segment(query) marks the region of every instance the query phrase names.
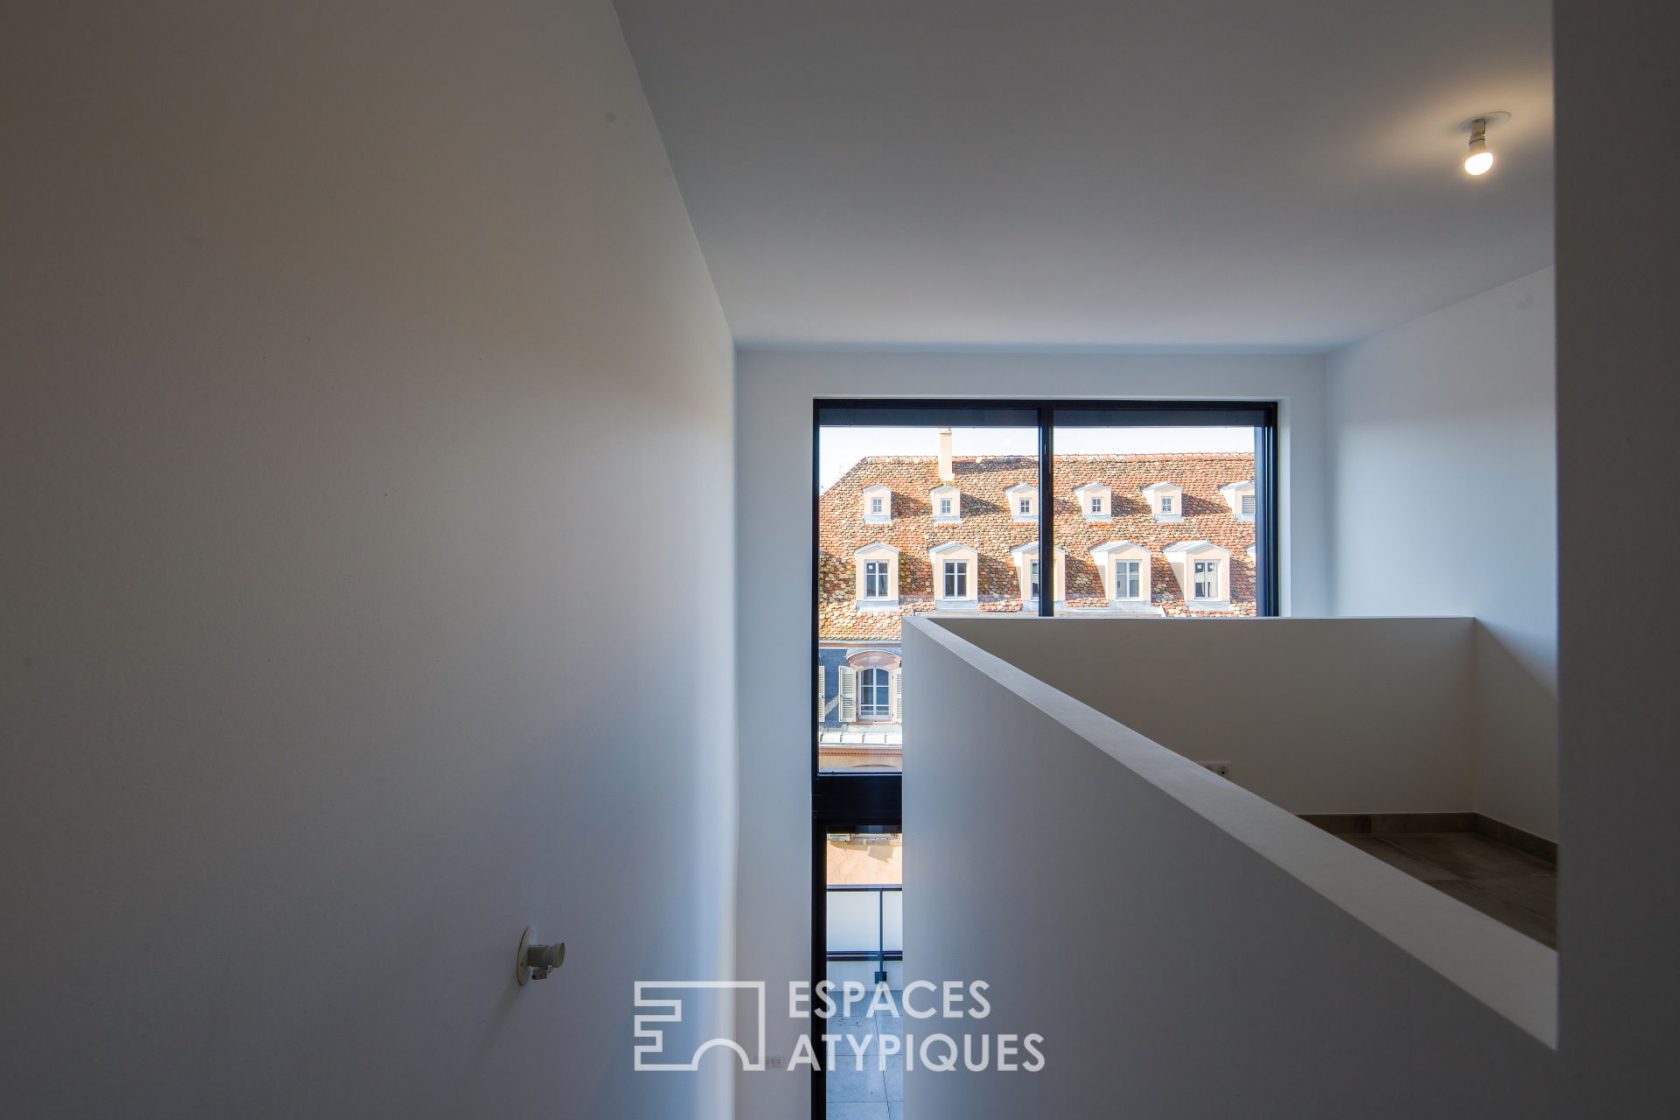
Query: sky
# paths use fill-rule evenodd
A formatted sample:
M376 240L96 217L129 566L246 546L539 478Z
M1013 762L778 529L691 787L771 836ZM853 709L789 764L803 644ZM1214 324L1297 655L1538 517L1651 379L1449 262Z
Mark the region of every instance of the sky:
M1254 452L1254 428L1243 427L1058 428L1054 434L1057 453L1085 454L1137 452ZM935 455L939 452L936 428L872 427L824 427L820 433L819 481L825 491L861 458L868 455ZM1037 453L1037 429L1029 428L953 428L953 453L956 457L982 455L1031 455Z

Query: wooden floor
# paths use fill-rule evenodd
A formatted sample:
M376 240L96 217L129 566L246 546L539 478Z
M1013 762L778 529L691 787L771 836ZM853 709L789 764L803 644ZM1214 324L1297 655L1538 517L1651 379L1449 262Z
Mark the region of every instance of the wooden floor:
M1556 870L1555 865L1481 833L1466 831L1446 832L1381 832L1342 834L1341 839L1548 946L1556 947Z

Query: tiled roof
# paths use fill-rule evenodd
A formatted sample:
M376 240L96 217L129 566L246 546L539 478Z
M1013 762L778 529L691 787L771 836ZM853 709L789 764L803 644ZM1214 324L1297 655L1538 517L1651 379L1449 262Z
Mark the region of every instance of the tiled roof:
M954 540L977 550L979 607L982 612L1021 612L1020 586L1010 549L1037 541L1037 521L1013 521L1003 493L1012 486L1037 483L1038 460L1029 456L964 457L953 459L954 484L962 491L961 522L934 522L928 495L941 484L935 456L876 456L863 458L821 496L819 638L834 641L891 641L899 638L901 614L933 611L931 548ZM1229 550L1232 614L1255 613L1254 570L1245 550L1254 542L1254 523L1235 518L1219 487L1253 478L1253 455L1243 453L1152 454L1056 455L1055 544L1066 549L1066 597L1069 608L1106 608L1101 579L1090 557L1091 547L1109 541L1131 541L1152 551L1152 602L1170 615L1193 614L1161 549L1176 542L1207 540ZM900 612L856 610L854 550L879 540L899 549ZM1157 523L1141 489L1156 482L1172 482L1182 488L1182 520ZM1092 481L1107 484L1113 492L1111 520L1086 521L1071 493ZM865 523L862 518L862 492L876 483L892 488L892 523Z

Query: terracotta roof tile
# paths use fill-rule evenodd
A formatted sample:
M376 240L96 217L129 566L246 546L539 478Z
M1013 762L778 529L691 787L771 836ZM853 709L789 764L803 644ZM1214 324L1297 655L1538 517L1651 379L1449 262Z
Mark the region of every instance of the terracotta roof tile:
M1038 460L1030 456L959 457L953 460L954 483L961 491L961 521L934 523L928 492L941 484L935 456L875 456L863 458L820 497L819 638L828 641L897 641L901 614L933 611L930 548L951 540L977 550L979 607L982 612L1019 612L1023 604L1010 548L1037 541L1037 521L1013 521L1003 491L1022 483L1037 485ZM1206 540L1229 550L1232 614L1255 614L1254 571L1245 550L1254 543L1254 523L1236 519L1218 488L1253 478L1253 456L1246 453L1149 454L1056 455L1055 544L1066 549L1066 603L1073 608L1107 608L1100 579L1089 550L1102 542L1126 540L1149 548L1152 555L1152 602L1170 615L1193 615L1161 549L1174 542ZM899 549L900 612L856 610L853 551L880 540ZM1141 487L1166 480L1182 487L1182 521L1157 523ZM1091 481L1112 488L1112 520L1087 522L1071 494ZM862 516L862 491L881 482L892 488L892 524L866 523Z

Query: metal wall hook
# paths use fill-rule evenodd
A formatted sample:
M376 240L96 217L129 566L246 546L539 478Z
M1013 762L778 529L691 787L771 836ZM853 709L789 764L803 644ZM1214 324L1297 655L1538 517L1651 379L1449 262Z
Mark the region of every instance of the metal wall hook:
M516 959L515 977L518 985L523 987L530 979L546 979L552 971L563 965L566 952L566 943L538 944L531 942L536 933L532 927L527 927L520 938Z

